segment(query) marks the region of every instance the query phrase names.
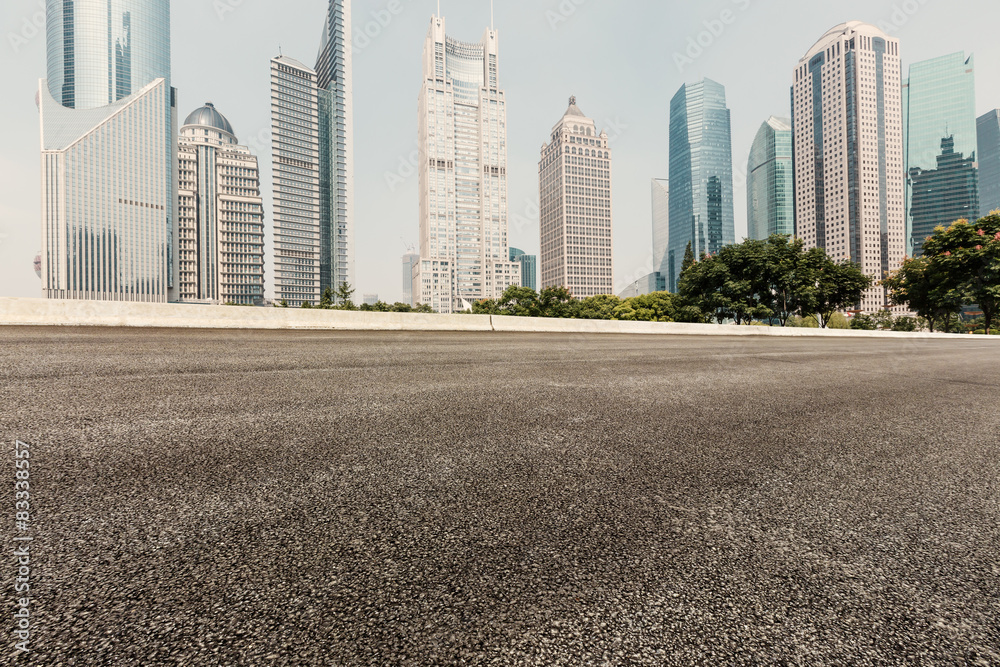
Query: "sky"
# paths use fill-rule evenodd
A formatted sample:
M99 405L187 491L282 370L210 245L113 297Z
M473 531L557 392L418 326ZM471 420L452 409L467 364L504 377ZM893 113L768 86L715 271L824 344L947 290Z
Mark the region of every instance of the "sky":
M1000 106L1000 40L995 39L1000 7L996 0L705 0L695 2L620 0L496 0L494 22L500 37L500 79L507 96L510 245L538 254L538 163L541 146L575 94L580 108L611 135L615 280L617 292L652 271L650 179L668 177L669 101L682 84L709 77L725 85L731 110L737 239L746 235L745 164L757 129L772 115L789 117L789 89L795 64L828 29L847 20L869 21L900 40L905 73L908 64L959 51L976 54L977 115ZM418 198L415 159L422 47L437 0L355 0L353 6L357 295L372 293L391 303L402 298L401 255L418 240ZM232 122L239 139L259 154L265 209L271 211L269 59L280 52L309 64L314 63L326 12L327 0L173 0L172 5L172 84L179 90L180 120L209 100ZM34 96L45 69L44 0L3 0L0 7L0 75L5 98L0 110L0 126L6 130L0 153L0 296L38 297L42 286L31 265L41 245L39 121ZM449 35L462 41L478 41L490 22L490 0L441 0ZM274 287L269 263L268 287Z

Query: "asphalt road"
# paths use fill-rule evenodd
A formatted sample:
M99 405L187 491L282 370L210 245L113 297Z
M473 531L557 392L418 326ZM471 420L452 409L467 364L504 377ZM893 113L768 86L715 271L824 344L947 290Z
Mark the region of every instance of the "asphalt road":
M31 649L28 660L15 655L9 630L2 655L35 665L1000 665L1000 347L983 341L940 341L455 334L328 333L0 328L0 417L6 489L14 479L13 440L31 445ZM13 627L15 560L3 558L4 627ZM10 555L15 531L4 528L4 551Z

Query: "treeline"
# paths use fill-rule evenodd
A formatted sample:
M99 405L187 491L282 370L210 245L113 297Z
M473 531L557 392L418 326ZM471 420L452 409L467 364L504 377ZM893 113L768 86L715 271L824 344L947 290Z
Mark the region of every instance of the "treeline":
M976 322L972 325L984 333L993 333L1000 305L1000 213L996 212L974 223L964 220L957 221L948 227L938 227L933 234L924 241L922 257L905 259L900 268L883 282L894 303L907 306L928 322L931 330L955 331L962 328L961 315L963 309L975 306L982 313L981 330Z
M345 282L335 291L328 287L324 292L318 305L314 306L311 302L302 302L301 309L316 309L367 312L422 313L433 313L432 308L428 305L419 304L414 307L400 302L389 304L379 301L374 304L366 304L356 305L353 300L354 290L349 283ZM288 308L288 302L284 300L279 303L277 307Z
M740 325L765 324L808 326L811 320L821 327L830 326L836 312L855 305L872 282L856 264L833 262L822 249L805 250L801 240L776 235L765 241L751 241L724 247L719 253L696 259L689 243L682 267L678 294L660 292L624 299L609 294L577 300L563 287L549 287L538 293L529 288L510 287L499 300L481 300L473 306L473 313L535 317L702 323L734 321ZM848 326L845 318L840 325Z

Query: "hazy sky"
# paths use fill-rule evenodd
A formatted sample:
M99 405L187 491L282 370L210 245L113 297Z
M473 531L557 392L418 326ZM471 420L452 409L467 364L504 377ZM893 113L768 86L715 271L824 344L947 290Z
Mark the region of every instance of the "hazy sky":
M1000 105L1000 42L996 37L1000 6L997 0L702 0L694 2L619 0L496 0L495 23L500 33L501 83L507 94L511 229L510 243L532 254L539 250L537 167L540 147L565 110L570 95L577 95L580 107L613 137L613 175L615 276L617 290L651 271L650 178L668 176L668 112L670 99L681 84L709 76L726 86L732 118L737 238L746 234L745 162L758 127L771 115L788 116L791 72L800 58L829 27L853 18L873 23L900 37L904 68L914 62L962 50L976 54L978 115ZM437 0L354 0L355 68L357 293L378 293L385 301L399 300L402 292L400 257L418 239L417 180L409 163L416 148L417 97L421 81L420 52ZM270 211L269 58L279 52L313 65L327 5L323 0L176 0L172 3L173 85L179 89L180 119L208 100L230 119L240 139L260 155L266 211ZM0 296L40 296L40 284L31 264L40 247L39 127L34 98L38 80L45 76L45 45L43 0L3 0L0 10L3 30L0 58L4 96L0 119L5 134L0 161ZM442 0L449 35L465 41L478 41L490 20L489 0Z

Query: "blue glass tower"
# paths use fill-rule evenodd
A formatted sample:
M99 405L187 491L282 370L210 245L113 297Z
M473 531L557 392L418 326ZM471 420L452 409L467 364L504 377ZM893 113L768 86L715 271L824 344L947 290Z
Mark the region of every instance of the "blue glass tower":
M537 255L528 255L522 250L511 247L509 257L510 261L519 263L521 268L521 286L530 288L536 290L538 289L537 278Z
M717 252L724 246L735 242L730 111L727 107L724 86L708 79L682 86L671 101L669 162L670 172L669 230L667 283L669 291L676 292L686 246L690 242L696 256Z
M995 109L977 119L978 155L980 163L979 183L980 187L980 215L985 216L995 210L1000 209L1000 109Z
M42 244L43 294L52 298L163 302L176 299L177 256L176 221L176 92L170 85L170 0L47 0L47 77L39 86L42 134Z
M960 52L910 65L908 80L903 81L904 153L906 168L906 214L908 254L919 255L925 238L938 226L946 226L958 219L974 219L979 213L978 169L976 164L977 140L975 103L974 59Z
M775 234L794 235L794 193L792 139L792 127L790 119L771 117L759 130L753 143L748 161L747 174L748 237L752 239L765 240Z

